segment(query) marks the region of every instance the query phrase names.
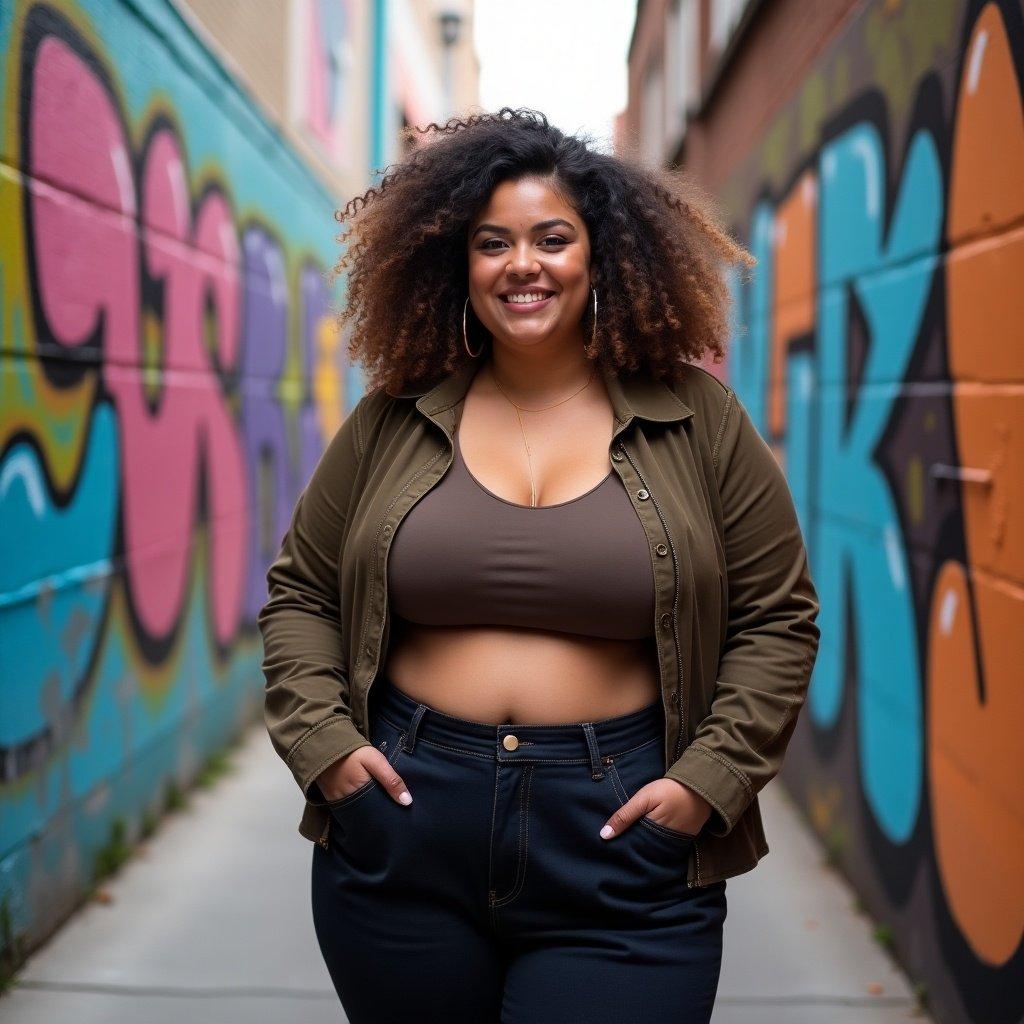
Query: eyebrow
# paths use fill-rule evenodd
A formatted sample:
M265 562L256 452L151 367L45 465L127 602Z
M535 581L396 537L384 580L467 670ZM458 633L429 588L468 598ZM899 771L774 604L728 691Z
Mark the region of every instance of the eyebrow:
M559 225L563 225L575 231L575 226L563 218L552 218L547 220L536 223L531 230L534 231L544 230ZM510 234L511 232L509 228L494 224L488 223L482 223L473 232L471 238L475 238L477 234L483 231L490 231L499 234Z

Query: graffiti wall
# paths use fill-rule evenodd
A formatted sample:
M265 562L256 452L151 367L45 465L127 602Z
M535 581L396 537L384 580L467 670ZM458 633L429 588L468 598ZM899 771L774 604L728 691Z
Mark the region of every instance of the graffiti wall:
M805 712L782 775L871 911L890 930L898 956L926 990L940 1020L1008 1024L1024 1014L1024 743L1024 217L1024 23L1019 3L877 3L864 3L730 180L725 196L737 230L760 260L754 276L734 279L738 327L727 373L785 468L797 501L822 602L822 641Z
M356 105L361 99L357 77L360 69L355 51L366 31L362 24L363 6L354 0L305 0L292 6L296 55L293 72L298 78L293 105L295 115L305 134L325 155L334 167L350 166L353 158L353 129L357 114Z
M330 320L326 271L334 260L334 201L166 0L84 0L74 3L0 3L0 523L0 888L4 934L35 942L55 926L86 890L113 836L131 839L164 808L168 792L191 781L208 754L260 714L263 692L255 614L265 598L265 570L276 551L299 488L359 391Z

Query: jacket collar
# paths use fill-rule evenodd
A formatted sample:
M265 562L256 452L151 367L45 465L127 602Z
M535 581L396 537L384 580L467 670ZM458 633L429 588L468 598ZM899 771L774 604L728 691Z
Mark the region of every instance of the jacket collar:
M622 378L610 370L602 367L601 371L616 419L624 426L634 417L661 422L681 420L693 415L693 410L679 398L671 386L642 372ZM458 368L429 389L409 389L400 393L399 397L418 396L415 405L419 411L431 419L455 406L463 400L480 364L476 359L464 362ZM449 419L457 423L458 414L453 413Z

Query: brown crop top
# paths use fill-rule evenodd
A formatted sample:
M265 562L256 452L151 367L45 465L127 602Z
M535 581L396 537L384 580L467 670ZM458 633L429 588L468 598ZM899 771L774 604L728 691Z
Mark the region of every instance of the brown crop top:
M494 494L473 477L463 461L456 430L454 462L442 480L416 504L401 522L388 554L388 593L392 612L408 620L425 625L493 625L540 628L614 639L640 639L654 634L654 575L647 537L618 475L612 469L602 481L580 496L552 505L534 507L515 503Z

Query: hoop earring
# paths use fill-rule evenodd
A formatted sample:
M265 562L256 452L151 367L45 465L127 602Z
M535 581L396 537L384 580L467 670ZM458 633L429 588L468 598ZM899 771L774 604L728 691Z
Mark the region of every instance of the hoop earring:
M468 295L464 305L463 318L463 334L464 346L469 355L473 358L479 357L484 347L484 343L482 342L477 352L472 352L469 347L467 329L467 313L469 301Z
M592 334L591 342L592 346L596 343L597 310L597 294L596 289L591 285L591 290L593 293L593 311Z

